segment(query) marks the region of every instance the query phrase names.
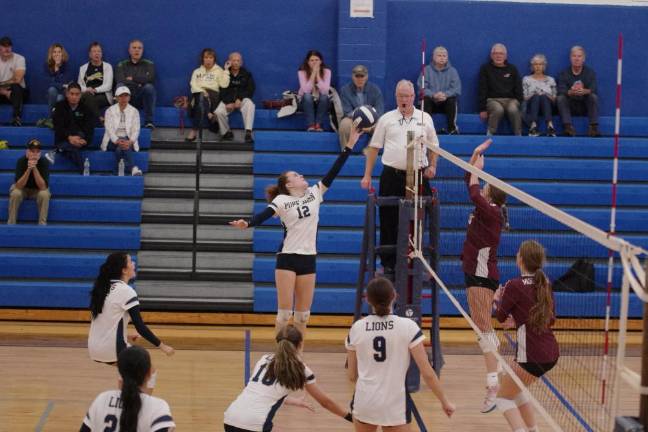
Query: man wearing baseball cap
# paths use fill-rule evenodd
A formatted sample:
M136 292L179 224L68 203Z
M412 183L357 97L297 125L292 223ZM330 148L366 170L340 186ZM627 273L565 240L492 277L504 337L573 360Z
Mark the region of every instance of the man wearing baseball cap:
M104 121L105 132L101 146L102 151L110 150L115 152L115 168L114 172L117 174L120 160L124 161L125 173L135 176L142 175L142 171L134 164L133 153L139 151L138 139L140 132L140 116L138 110L129 103L131 95L130 89L125 86L118 86L115 92L117 103L108 108L105 113L105 123Z
M27 144L26 155L17 160L15 172L15 183L10 187L8 215L7 223L11 225L16 224L16 218L20 205L25 198L35 198L37 203L38 211L38 225L46 225L48 216L49 202L51 195L49 189L49 164L47 160L41 157L41 142L35 139L31 139Z
M352 126L352 121L351 117L354 110L363 105L369 105L373 107L380 117L384 112L384 104L382 92L378 86L368 81L368 71L365 65L358 64L352 68L352 81L346 85L341 89L340 94L344 116L339 125L339 138L341 149L346 146Z

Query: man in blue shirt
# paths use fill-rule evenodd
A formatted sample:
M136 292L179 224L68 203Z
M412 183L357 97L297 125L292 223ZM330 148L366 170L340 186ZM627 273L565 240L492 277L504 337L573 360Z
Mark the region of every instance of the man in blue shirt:
M431 63L425 66L424 71L425 78L424 85L424 110L431 115L434 113L444 113L447 118L447 130L448 134L458 134L459 132L456 122L458 108L457 103L458 98L461 94L461 82L458 73L455 68L450 65L448 58L448 50L442 46L439 46L434 49ZM420 89L422 82L422 76L419 76L418 84Z
M339 125L339 135L340 145L343 150L346 145L353 124L351 116L354 110L363 105L370 105L375 109L379 117L384 113L384 102L382 92L375 84L368 82L368 69L363 65L356 65L352 70L352 81L340 89L340 95L344 116ZM372 133L372 130L366 132Z

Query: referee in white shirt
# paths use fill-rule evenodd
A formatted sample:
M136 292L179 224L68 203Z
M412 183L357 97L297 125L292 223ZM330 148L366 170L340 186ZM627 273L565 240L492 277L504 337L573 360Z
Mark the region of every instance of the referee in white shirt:
M423 195L432 195L428 179L433 178L436 173L437 155L429 149L439 144L431 116L414 107L415 93L413 82L406 80L402 80L397 83L395 94L397 103L397 108L384 114L378 121L371 141L366 150L365 172L361 182L362 188L367 189L371 186L371 175L380 149L383 149L382 161L383 169L380 178L378 196L405 196L407 155L407 131L414 131L416 138L421 136L428 150L427 157L423 157L418 168L423 171ZM381 245L393 245L397 243L398 225L398 206L383 206L379 208ZM381 260L386 275L393 274L396 262L396 254L390 253L381 253Z

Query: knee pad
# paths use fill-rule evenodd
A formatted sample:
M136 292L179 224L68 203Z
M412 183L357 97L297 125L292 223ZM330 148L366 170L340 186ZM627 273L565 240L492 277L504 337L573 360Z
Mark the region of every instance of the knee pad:
M293 315L293 311L291 310L282 309L278 309L276 317L276 321L279 327L280 328L286 325L289 321Z
M146 384L146 387L150 389L154 389L156 384L157 375L157 371L155 371L150 377Z
M514 400L516 406L519 407L530 402L530 399L525 392L520 392L520 393Z
M497 351L500 344L499 339L494 331L491 331L482 333L482 337L478 341L481 349L483 353L487 353Z
M306 310L308 311L295 311L294 316L296 324L297 323L304 326L308 323L310 316L310 310Z
M508 411L513 409L517 409L517 407L514 401L513 400L497 397L495 401L498 411L504 413Z

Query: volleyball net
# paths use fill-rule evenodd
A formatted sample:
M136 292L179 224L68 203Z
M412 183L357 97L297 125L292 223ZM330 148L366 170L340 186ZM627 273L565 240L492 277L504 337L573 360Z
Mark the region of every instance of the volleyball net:
M647 295L644 287L646 276L641 265L647 253L640 245L646 244L646 237L632 233L632 227L641 217L630 212L619 214L616 221L617 236L609 235L605 228L610 224L609 198L591 196L598 188L588 190L584 184L551 181L547 178L523 183L508 178L504 181L490 174L528 170L522 178L534 178L533 168L515 165L517 161L489 156L498 144L494 143L486 154L486 163L483 172L444 148L434 149L440 158L434 183L440 198L442 232L438 251L441 257L436 273L423 258L422 229L415 229L410 241L414 256L419 258L440 289L443 313L462 315L480 338L482 333L471 318L466 298L460 255L466 234L466 226L474 206L470 201L464 177L467 172L478 176L482 185L489 183L507 194L508 230L502 231L498 255L501 284L521 275L516 263L516 252L524 240L536 240L545 248L547 260L543 269L553 285L557 320L552 327L562 353L556 366L528 388L515 376L509 365L515 359L517 346L527 341L517 339L515 328L507 329L493 321L499 344L497 356L504 369L531 398L538 412L550 428L557 431L611 431L614 427L614 418L619 412L621 376L629 377L632 385L637 386L638 376L625 367L628 316L640 318ZM552 163L539 158L535 169L551 177ZM453 149L463 157L470 154L466 143ZM627 400L638 401L635 395L623 395ZM481 141L477 138L471 149ZM421 198L415 193L415 203Z

